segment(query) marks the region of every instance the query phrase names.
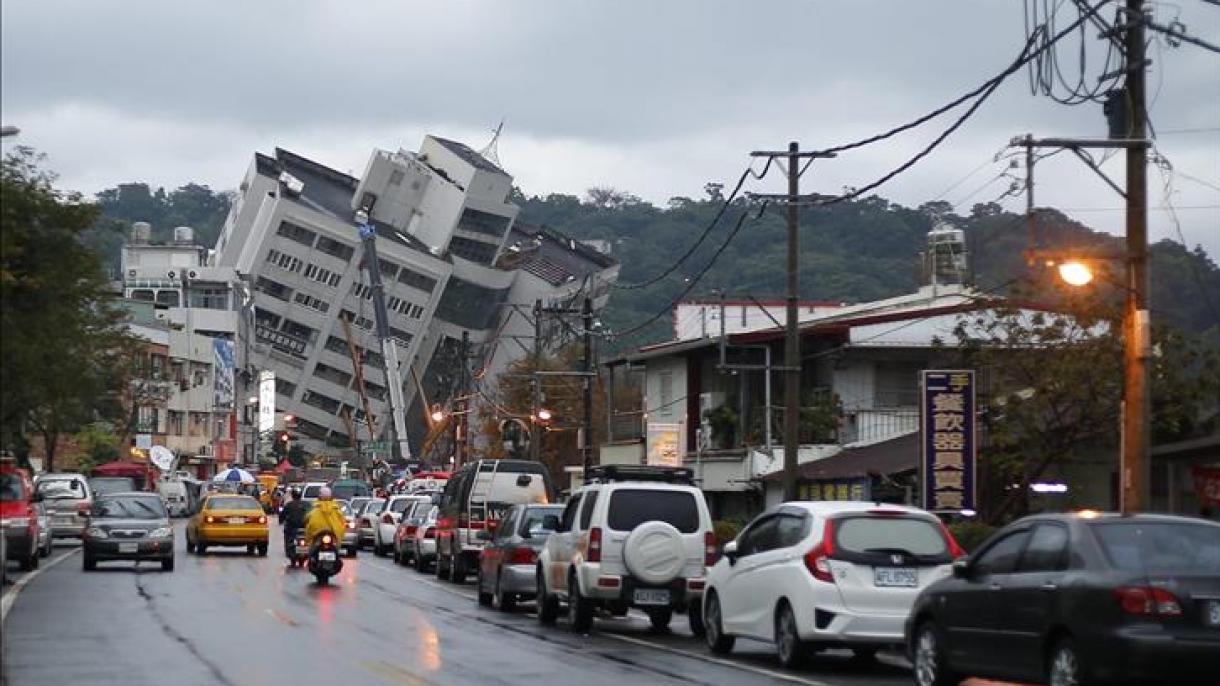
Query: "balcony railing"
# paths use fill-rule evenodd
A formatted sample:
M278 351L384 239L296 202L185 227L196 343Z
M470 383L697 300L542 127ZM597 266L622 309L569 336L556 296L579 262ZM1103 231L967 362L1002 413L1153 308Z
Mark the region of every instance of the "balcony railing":
M903 408L899 409L859 409L845 411L841 425L839 440L843 444L881 441L918 430L920 413L917 408Z

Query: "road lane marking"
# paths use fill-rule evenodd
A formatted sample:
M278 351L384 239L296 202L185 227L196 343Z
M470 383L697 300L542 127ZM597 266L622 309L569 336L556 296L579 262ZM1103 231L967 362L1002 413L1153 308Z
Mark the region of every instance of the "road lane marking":
M24 587L40 574L61 562L82 549L78 547L69 551L60 557L41 564L38 569L28 572L20 579L14 583L12 588L7 591L0 603L0 624L4 621L16 599Z
M671 653L698 660L754 673L772 678L808 686L831 686L829 683L784 673L740 662L710 656L654 643L645 640L613 633L598 632L598 635L628 643Z
M362 670L390 679L394 682L408 686L439 686L437 683L403 668L383 661L361 661L356 663Z
M266 613L273 618L284 624L292 627L296 627L300 625L297 621L278 611L272 608L267 608Z

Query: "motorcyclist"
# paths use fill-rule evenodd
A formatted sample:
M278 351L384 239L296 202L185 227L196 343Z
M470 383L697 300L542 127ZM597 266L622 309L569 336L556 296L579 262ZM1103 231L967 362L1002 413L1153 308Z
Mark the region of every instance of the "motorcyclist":
M324 532L329 532L341 541L346 525L346 519L334 500L330 487L322 487L313 508L309 511L305 524L305 534L307 543L312 550L315 546L317 538Z
M279 518L283 528L286 555L291 559L294 555L294 543L296 534L306 526L306 518L309 507L302 499L302 490L294 487L291 492L291 501L283 506L279 514Z

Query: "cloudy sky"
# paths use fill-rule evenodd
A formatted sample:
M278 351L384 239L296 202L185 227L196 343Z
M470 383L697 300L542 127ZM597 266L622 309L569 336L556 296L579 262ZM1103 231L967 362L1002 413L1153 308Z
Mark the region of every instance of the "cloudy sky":
M1022 0L799 0L756 2L624 0L550 0L411 2L4 0L0 10L0 119L22 130L3 145L28 144L47 154L64 187L88 193L134 179L171 187L194 180L222 190L236 187L254 151L283 147L343 170L360 172L372 147L416 149L425 133L454 137L480 149L499 120L506 120L498 156L526 193L582 193L591 186L614 186L659 204L673 196L699 196L709 180L731 184L747 165L749 150L783 148L792 139L811 149L851 141L903 123L978 85L1011 63L1025 41ZM1186 242L1220 256L1220 56L1187 44L1175 49L1158 39L1151 47L1151 116L1158 133L1157 148L1176 168L1171 195ZM936 198L968 208L1000 196L1010 184L996 155L1014 135L1102 137L1106 131L1100 105L1065 106L1031 93L1025 70L1012 76L965 126L923 162L877 191L911 207ZM1097 229L1122 232L1121 199L1070 155L1058 155L1038 165L1038 204L1056 206ZM804 190L830 193L871 182L921 148L952 120L946 117L909 134L816 165L803 181ZM1162 24L1179 17L1190 33L1220 44L1220 8L1197 0L1152 4ZM1162 176L1153 168L1149 183L1153 239L1177 235L1166 206ZM1088 31L1090 84L1101 70L1097 30ZM1073 78L1077 40L1060 50L1061 66ZM1105 170L1122 182L1122 155L1107 161ZM777 174L751 188L782 191ZM1009 196L1004 207L1020 210L1025 200Z

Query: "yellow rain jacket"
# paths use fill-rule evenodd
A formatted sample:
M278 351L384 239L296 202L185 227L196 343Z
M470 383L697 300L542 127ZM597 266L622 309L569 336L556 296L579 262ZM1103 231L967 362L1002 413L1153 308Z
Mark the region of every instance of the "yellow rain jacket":
M308 545L312 546L317 536L327 531L331 532L336 538L335 546L339 547L342 543L342 539L346 525L346 521L337 504L332 500L320 500L315 502L306 519L305 534Z

